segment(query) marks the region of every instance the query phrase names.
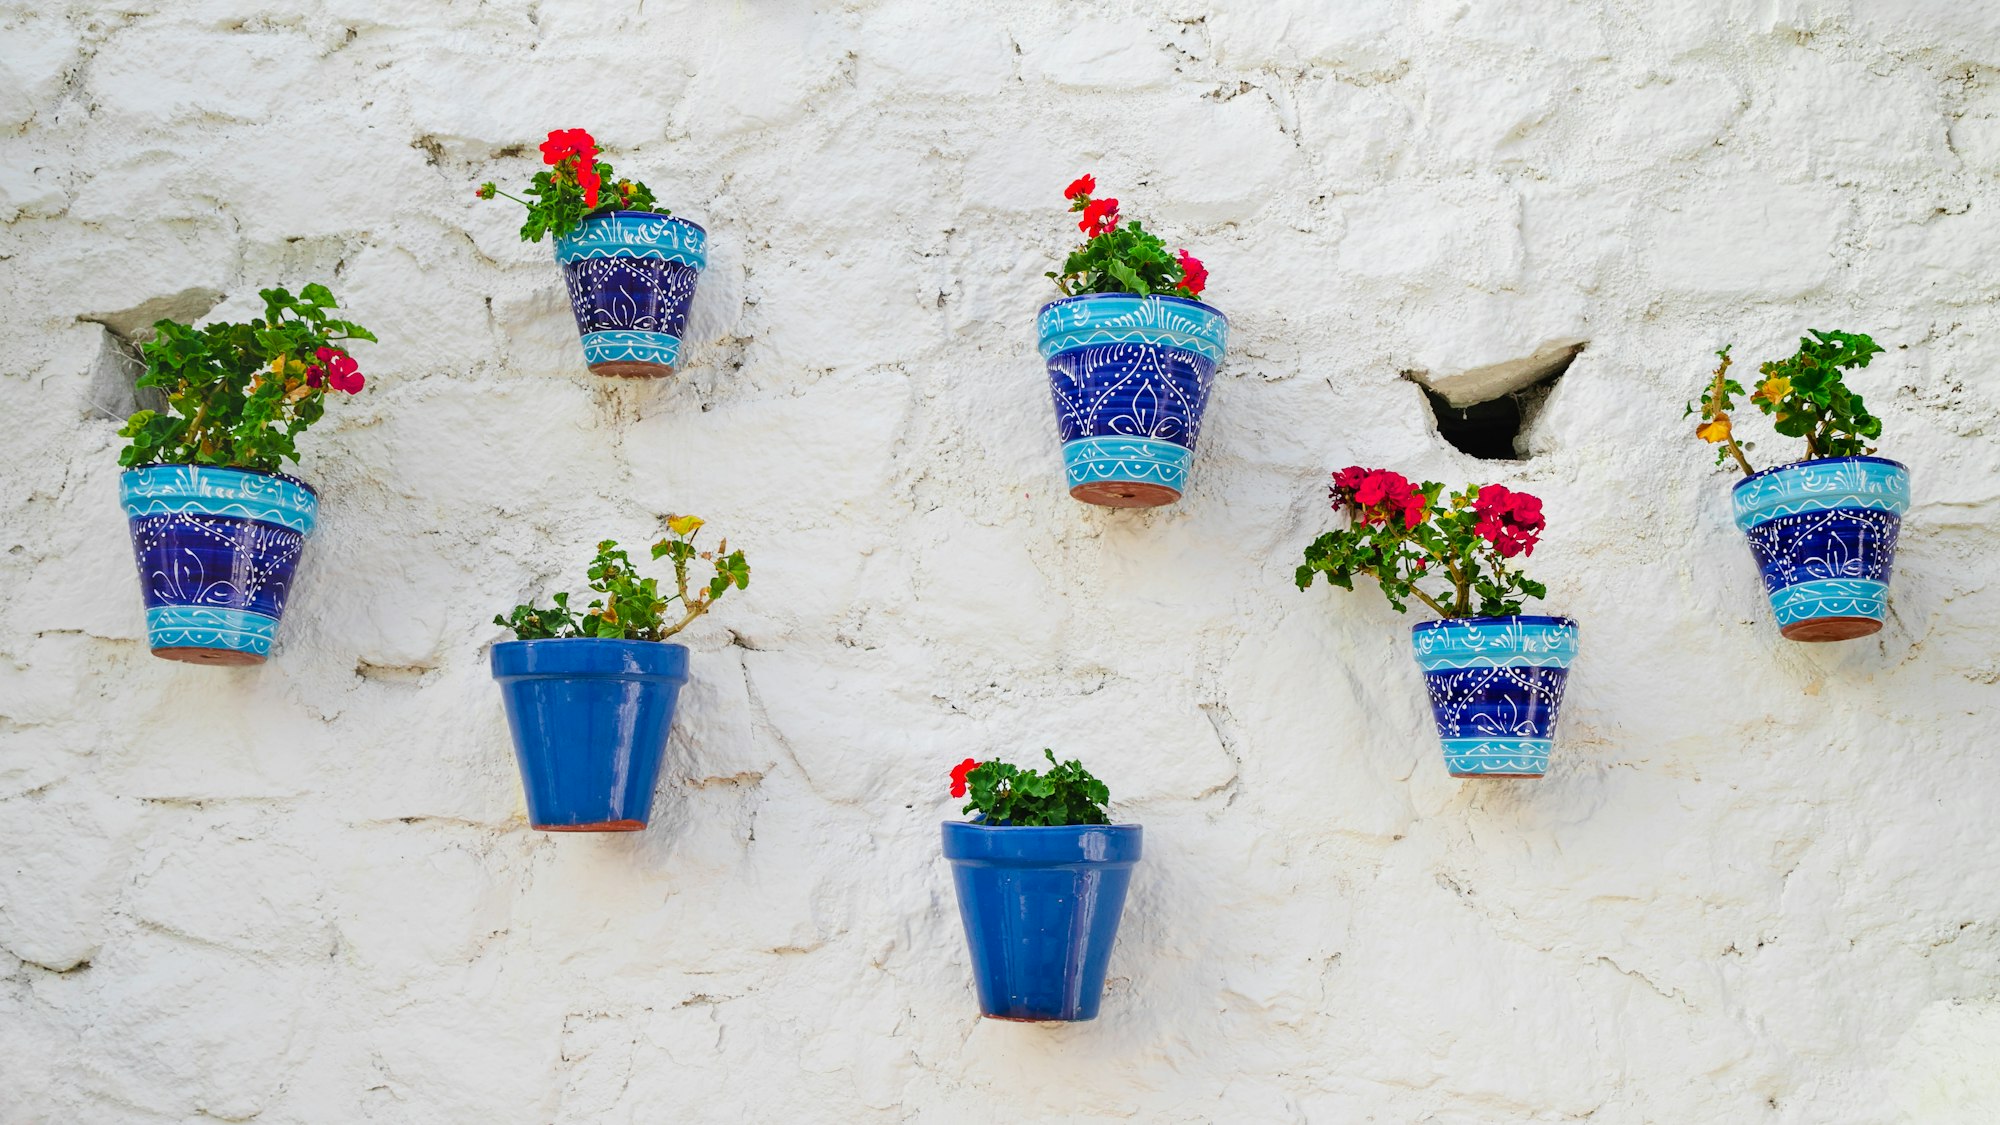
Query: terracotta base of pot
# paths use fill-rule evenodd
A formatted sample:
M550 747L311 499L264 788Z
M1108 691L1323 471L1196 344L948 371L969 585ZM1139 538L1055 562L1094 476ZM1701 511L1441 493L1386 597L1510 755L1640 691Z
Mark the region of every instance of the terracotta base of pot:
M1162 485L1138 482L1111 482L1105 481L1078 485L1070 490L1070 495L1076 500L1100 506L1138 508L1163 506L1176 502L1181 496L1180 492Z
M982 1018L1005 1022L1012 1022L1028 1024L1058 1024L1078 1022L1083 1022L1079 1020L1043 1019L1031 1017L1000 1015L982 1013Z
M642 378L662 377L672 375L674 368L668 365L641 361L606 361L588 365L588 369L594 374L613 377Z
M1799 621L1781 628L1781 635L1786 639L1802 642L1830 642L1854 639L1874 634L1882 628L1882 621L1865 617L1844 616Z
M647 826L641 821L628 819L590 824L568 825L533 825L534 830L552 832L629 832L642 830Z
M261 664L267 661L267 656L234 649L211 647L174 647L170 648L155 648L150 651L154 656L164 659L202 665L219 666L248 666Z

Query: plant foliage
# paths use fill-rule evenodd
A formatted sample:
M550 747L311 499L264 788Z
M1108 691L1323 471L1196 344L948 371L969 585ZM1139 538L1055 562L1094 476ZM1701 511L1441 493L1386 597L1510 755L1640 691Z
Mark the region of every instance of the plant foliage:
M1107 824L1108 788L1074 760L1059 763L1050 749L1043 750L1051 768L1045 773L996 761L980 763L969 758L953 771L952 796L970 798L961 811L980 814L988 825L1021 827Z
M147 369L135 385L160 390L166 401L165 411L141 410L132 415L118 432L130 442L120 453L120 464L129 468L153 464L193 464L276 472L285 460L297 461L296 437L323 417L325 396L333 389L357 394L365 381L341 344L353 340L375 341L375 337L362 326L328 316L338 305L326 286L310 283L296 296L282 288L261 290L265 315L247 323L213 323L199 329L170 320L157 321L154 338L142 347Z
M1431 481L1416 486L1396 472L1352 467L1335 474L1331 494L1334 508L1348 517L1349 527L1323 534L1307 547L1294 579L1303 591L1321 574L1332 584L1352 591L1355 576L1373 577L1394 609L1406 612L1406 599L1415 599L1445 618L1508 616L1521 613L1524 599L1545 597L1546 587L1515 570L1508 560L1531 554L1546 524L1538 498L1497 485L1471 486L1445 497L1443 485Z
M704 522L695 516L668 516L668 535L651 547L652 559L668 558L673 569L674 591L662 593L658 578L640 577L626 552L611 540L600 542L588 570L589 589L599 595L581 613L571 607L569 593L553 594L550 606L519 605L507 616L495 616L494 623L513 630L518 640L585 638L665 641L685 628L732 588L747 589L750 569L741 550L730 552L725 538L711 551L700 551L693 542ZM689 571L696 559L711 564L713 575L698 585ZM679 606L677 619L669 621L670 611Z
M667 208L658 206L652 192L643 182L617 178L611 164L599 160L595 141L584 129L553 130L540 147L547 169L536 174L523 198L499 190L493 182L483 183L474 193L483 200L503 196L524 205L529 212L519 234L524 241L539 242L546 236L562 237L577 229L588 219L623 210L671 215Z
M1793 356L1760 365L1762 380L1748 399L1772 419L1777 434L1805 440L1804 459L1854 456L1875 452L1870 442L1882 434L1881 420L1867 412L1863 398L1844 384L1843 371L1864 368L1884 349L1867 335L1835 331L1810 330ZM1687 413L1701 412L1695 436L1717 445L1717 464L1733 459L1746 476L1755 470L1745 454L1754 444L1735 435L1731 413L1744 388L1727 374L1732 363L1729 346L1718 351L1719 362L1698 404L1690 404Z
M1085 174L1064 191L1072 212L1082 212L1078 225L1087 237L1086 242L1068 255L1061 272L1047 273L1063 294L1126 293L1143 296L1160 293L1198 299L1206 284L1208 274L1202 263L1184 250L1168 253L1165 243L1136 220L1126 220L1119 212L1117 199L1094 199L1095 177Z

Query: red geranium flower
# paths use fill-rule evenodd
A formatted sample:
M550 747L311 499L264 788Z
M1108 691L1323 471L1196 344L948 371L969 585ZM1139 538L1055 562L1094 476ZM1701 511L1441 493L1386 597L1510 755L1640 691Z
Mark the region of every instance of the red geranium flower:
M357 362L340 350L322 347L316 350L315 358L318 362L306 368L306 381L308 386L317 387L323 382L334 390L342 391L351 395L359 392L365 384L365 377L359 374Z
M1511 558L1517 555L1531 555L1546 522L1540 499L1525 493L1513 492L1500 485L1489 485L1481 488L1474 502L1474 511L1480 517L1474 528L1476 534L1493 545L1495 552L1503 558Z
M575 173L583 192L586 209L594 209L597 204L601 180L596 170L597 147L589 132L579 129L553 130L539 148L546 164L558 167L571 158L575 158L577 162Z
M1115 230L1119 220L1118 211L1118 201L1114 198L1092 199L1085 207L1078 227L1092 239Z
M1383 522L1393 517L1400 519L1406 528L1414 528L1422 522L1429 506L1427 497L1402 475L1388 470L1376 470L1352 466L1334 474L1333 492L1337 507L1350 507L1356 519L1366 526Z
M596 146L593 137L585 130L579 129L553 130L539 147L546 165L554 166L571 156L583 156L587 165L595 162Z
M1094 191L1096 186L1093 174L1085 174L1068 185L1064 191L1064 199L1075 200L1080 197L1089 197Z
M951 796L955 798L962 798L966 796L967 790L967 775L981 764L975 760L968 757L951 771Z
M1180 286L1192 297L1198 297L1205 287L1208 275L1203 263L1183 249L1176 252L1183 271Z

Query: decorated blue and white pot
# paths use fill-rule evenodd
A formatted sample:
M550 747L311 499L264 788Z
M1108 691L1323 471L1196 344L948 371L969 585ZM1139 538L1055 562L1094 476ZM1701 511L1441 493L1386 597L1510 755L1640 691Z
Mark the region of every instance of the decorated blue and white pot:
M620 211L586 220L579 228L555 241L555 256L564 273L589 370L603 375L648 376L669 374L679 357L682 337L699 276L706 263L706 233L702 227L682 219L648 212Z
M1738 481L1732 492L1736 524L1746 534L1783 636L1796 641L1837 641L1869 635L1881 629L1902 514L1909 505L1910 486L1907 466L1871 455L1808 460L1761 471Z
M1576 654L1578 627L1573 619L1557 616L1518 615L1502 617L1449 619L1419 623L1412 627L1414 653L1424 676L1448 770L1453 777L1542 777L1546 771L1569 669Z
M1039 348L1047 364L1071 495L1084 502L1115 507L1151 507L1173 503L1183 494L1211 387L1225 350L1228 322L1224 314L1197 300L1161 295L1089 294L1056 300L1042 307L1038 321Z
M318 502L315 492L303 482L283 474L172 463L123 472L121 488L146 608L149 645L155 656L200 664L244 665L260 663L268 658L305 540L315 524Z

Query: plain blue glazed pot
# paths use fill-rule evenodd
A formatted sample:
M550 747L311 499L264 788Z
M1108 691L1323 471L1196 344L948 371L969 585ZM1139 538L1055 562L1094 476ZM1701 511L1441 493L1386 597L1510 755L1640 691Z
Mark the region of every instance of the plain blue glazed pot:
M1412 626L1413 649L1423 673L1449 773L1455 777L1540 777L1545 775L1567 677L1577 649L1578 624L1568 617L1523 615L1502 617L1447 619Z
M1901 519L1910 501L1910 479L1906 465L1872 455L1803 461L1757 472L1736 483L1732 492L1736 522L1749 540L1783 637L1800 641L1837 641L1869 635L1881 629Z
M1113 507L1150 507L1173 503L1183 494L1211 387L1226 346L1228 323L1224 314L1197 300L1161 295L1090 294L1059 299L1042 307L1038 320L1039 349L1046 362L1064 455L1070 495L1085 502Z
M966 932L982 1014L991 1018L1027 1021L1075 1021L1095 1018L1133 867L1141 857L1142 828L1135 824L1048 827L1011 827L946 821L942 826L943 853L952 865L961 918Z
M555 256L564 273L589 370L604 375L648 376L668 374L678 359L683 333L700 272L706 265L706 233L701 226L682 219L646 212L619 211L585 221L577 230L555 240Z
M285 475L250 470L177 464L142 467L121 474L121 492L145 600L149 645L155 656L199 664L244 665L261 663L268 658L305 541L315 522L319 500L308 484Z
M572 638L500 642L493 646L490 665L502 691L533 827L547 831L635 831L645 828L679 691L687 680L689 651L684 645L645 641Z

